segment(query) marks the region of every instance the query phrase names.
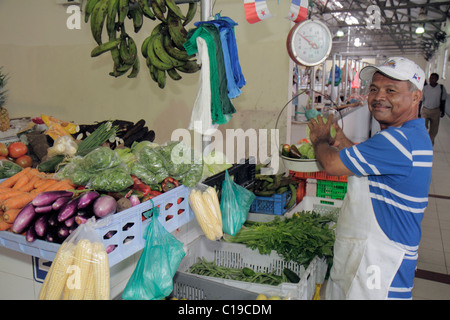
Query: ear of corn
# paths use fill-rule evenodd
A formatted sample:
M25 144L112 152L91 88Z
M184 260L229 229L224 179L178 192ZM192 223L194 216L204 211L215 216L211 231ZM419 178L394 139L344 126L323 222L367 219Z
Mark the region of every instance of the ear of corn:
M96 242L94 243L93 266L93 270L94 294L96 300L110 300L110 283L109 264L107 254L104 247L103 243Z
M81 239L76 246L74 254L74 258L73 263L75 267L74 270L74 276L79 277L73 286L70 288L69 297L70 300L80 300L83 298L88 281L88 279L91 267L92 249L92 244L89 240L85 239Z
M214 241L219 239L223 236L221 215L217 195L215 197L207 190L210 189L215 193L214 189L210 187L203 193L199 190L195 190L191 191L189 198L190 204L192 209L199 224L207 239Z
M66 283L68 277L67 268L72 264L74 249L74 245L70 243L63 243L59 249L44 282L43 286L42 286L39 298L45 300L55 300L60 299Z

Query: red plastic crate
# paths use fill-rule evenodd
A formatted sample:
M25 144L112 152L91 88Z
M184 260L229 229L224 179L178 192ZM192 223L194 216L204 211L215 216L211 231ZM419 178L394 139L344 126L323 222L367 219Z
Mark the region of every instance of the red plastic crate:
M301 172L289 171L290 175L297 179L306 179L311 178L309 179L325 180L343 182L347 182L348 180L348 176L332 176L325 173L325 171L313 172Z

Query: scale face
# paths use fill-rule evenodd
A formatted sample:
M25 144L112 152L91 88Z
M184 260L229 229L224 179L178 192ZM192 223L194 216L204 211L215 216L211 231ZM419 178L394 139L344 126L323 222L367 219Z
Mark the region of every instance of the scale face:
M287 38L287 51L292 60L298 64L306 66L315 66L325 61L331 52L332 44L332 36L327 26L323 22L312 20L306 20L294 26L290 31Z

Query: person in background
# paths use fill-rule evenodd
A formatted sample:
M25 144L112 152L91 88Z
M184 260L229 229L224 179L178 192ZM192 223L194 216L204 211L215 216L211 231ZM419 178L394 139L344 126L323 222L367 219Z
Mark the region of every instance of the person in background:
M444 117L445 113L445 106L447 94L445 87L442 84L438 86L439 75L436 73L432 73L429 78L429 84L424 86L423 93L423 98L421 112L421 117L425 119L425 125L428 130L431 140L434 146L434 140L438 132L439 127L440 117Z
M333 262L326 290L326 299L412 299L413 280L415 275L421 231L421 222L428 203L428 193L430 184L433 153L432 145L423 119L418 118L418 106L421 99L425 75L422 69L410 60L398 56L387 60L379 66L367 66L360 71L361 79L371 81L368 98L368 108L375 119L379 122L381 130L364 142L355 144L346 137L340 127L332 122L334 116L330 115L326 125L320 116L309 121L310 137L318 161L328 175L348 175L347 193L342 205L336 227ZM330 129L332 124L336 130L336 138L331 138Z

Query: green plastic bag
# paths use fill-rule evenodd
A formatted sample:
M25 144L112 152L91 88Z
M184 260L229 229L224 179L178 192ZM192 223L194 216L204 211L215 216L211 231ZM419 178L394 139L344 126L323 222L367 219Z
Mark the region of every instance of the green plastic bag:
M178 240L166 230L157 218L157 214L155 212L145 231L144 237L146 243L136 267L127 284L121 296L125 300L159 300L168 296L173 291L173 278L185 253L183 247L183 243Z
M253 192L250 191L239 185L232 180L227 169L225 172L225 178L222 184L221 193L220 207L222 215L223 232L232 236L234 236L241 228L247 218L250 207L256 197Z

